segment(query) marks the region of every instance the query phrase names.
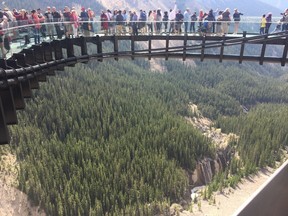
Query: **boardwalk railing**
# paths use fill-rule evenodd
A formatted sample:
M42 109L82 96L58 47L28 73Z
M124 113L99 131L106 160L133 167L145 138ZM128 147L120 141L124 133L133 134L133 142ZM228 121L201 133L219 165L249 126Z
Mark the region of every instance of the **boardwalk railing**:
M77 63L86 62L93 59L100 61L107 59L112 59L127 58L131 59L140 58L162 58L166 60L173 58L181 59L184 61L188 59L198 59L203 62L206 59L213 59L222 62L226 60L236 61L240 63L247 61L259 62L261 65L265 62L282 64L280 66L285 66L288 61L287 57L288 47L288 31L263 35L247 35L245 31L242 35L224 35L176 34L148 35L150 34L134 35L127 34L119 35L101 35L60 39L51 39L45 40L48 36L39 44L35 44L30 41L29 45L25 46L20 46L23 40L17 41L17 36L12 42L12 49L15 48L16 52L9 55L11 56L5 59L0 59L0 144L4 144L9 143L10 137L8 131L7 125L17 124L17 119L16 110L24 109L25 105L24 98L28 98L32 96L32 89L39 89L39 82L45 81L47 76L54 75L56 70L64 70L64 66L73 66ZM13 32L20 29L15 27L7 30L8 34L20 34ZM277 54L275 57L275 52L269 52L268 48L273 48L277 46ZM250 46L255 53L253 55L246 51Z

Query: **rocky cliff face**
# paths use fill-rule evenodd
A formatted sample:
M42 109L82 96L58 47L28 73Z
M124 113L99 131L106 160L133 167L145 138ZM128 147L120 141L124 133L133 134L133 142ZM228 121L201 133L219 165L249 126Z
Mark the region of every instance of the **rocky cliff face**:
M16 188L18 184L18 177L19 165L17 161L16 156L12 154L7 146L1 146L0 149L0 215L3 216L46 216L45 212L37 206L32 206L28 199L27 195L22 192Z
M191 111L197 115L193 118L186 118L186 120L203 133L203 135L211 139L215 146L218 151L214 159L210 158L205 158L197 162L196 168L191 177L190 181L191 185L199 186L200 185L205 185L211 182L212 178L216 174L220 171L225 170L231 159L232 151L228 144L229 144L230 140L239 138L234 134L226 134L221 132L221 129L212 127L213 123L210 119L203 117L201 113L195 104L189 104Z
M196 168L194 172L191 177L191 184L197 186L202 185L206 185L210 183L214 175L215 175L219 172L225 170L231 158L231 152L227 149L225 150L219 151L214 159L209 158L205 158L197 163Z

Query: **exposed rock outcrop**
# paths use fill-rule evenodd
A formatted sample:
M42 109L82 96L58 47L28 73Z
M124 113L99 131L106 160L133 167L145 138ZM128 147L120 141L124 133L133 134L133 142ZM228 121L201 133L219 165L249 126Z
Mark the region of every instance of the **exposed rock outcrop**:
M231 158L231 151L224 150L218 152L215 159L207 158L205 158L197 163L196 168L193 174L191 179L192 181L192 185L205 185L211 182L212 179L214 175L215 175L219 172L225 170Z

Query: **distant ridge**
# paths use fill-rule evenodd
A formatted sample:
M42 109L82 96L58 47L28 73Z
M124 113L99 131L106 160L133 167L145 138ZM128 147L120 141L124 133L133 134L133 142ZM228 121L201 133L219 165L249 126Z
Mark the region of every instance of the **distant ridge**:
M144 0L140 1L130 0L117 0L112 3L108 1L99 0L90 1L92 0L61 0L63 1L55 0L45 0L41 1L37 0L24 1L18 0L10 1L5 3L10 9L15 8L19 9L23 8L28 10L38 8L45 10L47 6L56 6L57 9L62 10L65 5L70 6L75 5L79 5L92 8L96 13L97 16L103 8L107 8L112 9L120 7L124 7L135 10L139 9L145 9L145 10L161 8L163 10L167 10L173 7L175 1L171 0ZM204 1L196 0L178 0L177 3L179 9L183 10L188 7L193 11L197 11L197 12L201 9L207 10L212 9L217 10L215 9L223 10L228 7L233 12L234 8L238 8L245 16L257 16L261 17L263 13L264 14L270 12L275 16L280 16L280 13L284 11L284 1L258 0L241 0L236 1L232 0L224 0L220 1L216 0L208 0Z

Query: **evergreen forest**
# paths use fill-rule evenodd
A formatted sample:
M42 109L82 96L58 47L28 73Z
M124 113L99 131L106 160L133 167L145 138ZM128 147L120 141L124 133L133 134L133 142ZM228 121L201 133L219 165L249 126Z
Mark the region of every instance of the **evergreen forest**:
M28 194L30 200L36 205L40 205L48 215L154 215L167 212L171 203L181 201L190 187L190 175L194 170L198 161L206 157L214 158L217 150L212 142L186 121L184 117L194 117L188 105L190 103L196 104L203 115L215 121L215 125L227 133L233 132L241 138L230 143L231 147L239 153L239 157L232 159L227 177L235 175L245 176L266 165L274 166L276 161L282 161L283 148L287 147L288 95L287 73L279 66L229 63L222 64L210 62L198 63L193 67L182 62L169 60L161 63L165 71L161 73L149 71L149 62L143 59L133 61L126 60L112 61L106 60L101 63L93 60L87 64L78 64L73 68L67 68L53 77L49 77L48 82L41 85L40 89L34 92L33 98L28 100L24 111L18 112L19 124L10 128L12 136L11 147L16 154L20 164L19 177L19 189Z

